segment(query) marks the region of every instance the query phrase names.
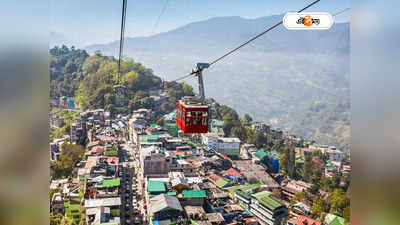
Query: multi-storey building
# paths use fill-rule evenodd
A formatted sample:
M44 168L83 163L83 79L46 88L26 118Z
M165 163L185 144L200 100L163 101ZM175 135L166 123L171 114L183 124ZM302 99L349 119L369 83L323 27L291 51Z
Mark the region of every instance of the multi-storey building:
M262 225L283 225L285 220L288 216L288 210L286 206L277 199L273 197L271 192L266 191L262 191L251 195L250 212L254 214L259 220Z

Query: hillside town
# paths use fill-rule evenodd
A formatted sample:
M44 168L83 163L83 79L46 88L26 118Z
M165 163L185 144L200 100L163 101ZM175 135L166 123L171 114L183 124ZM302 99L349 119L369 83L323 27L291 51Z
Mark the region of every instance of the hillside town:
M71 224L104 225L148 224L155 225L189 224L208 225L238 224L249 225L339 225L348 224L349 212L349 201L347 197L351 165L348 154L332 146L326 146L294 136L261 122L257 122L247 119L248 129L262 135L266 139L242 142L240 137L225 133L224 120L209 119L209 133L199 134L183 134L175 123L176 111L163 115L158 121L154 120L155 108L139 108L125 115L120 114L112 115L104 109L82 111L74 109L74 104L68 97L52 101L52 107L57 107L57 113L50 113L50 125L55 131L61 127L67 127L68 132L51 139L49 155L51 163L50 198L51 221L69 219ZM164 93L152 97L157 101L163 101ZM65 126L65 117L70 120Z

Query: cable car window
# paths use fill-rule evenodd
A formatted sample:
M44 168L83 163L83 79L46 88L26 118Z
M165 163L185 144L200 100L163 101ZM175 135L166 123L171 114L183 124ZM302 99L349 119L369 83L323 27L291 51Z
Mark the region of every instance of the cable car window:
M193 124L196 125L202 124L201 123L201 114L203 113L199 112L194 112Z

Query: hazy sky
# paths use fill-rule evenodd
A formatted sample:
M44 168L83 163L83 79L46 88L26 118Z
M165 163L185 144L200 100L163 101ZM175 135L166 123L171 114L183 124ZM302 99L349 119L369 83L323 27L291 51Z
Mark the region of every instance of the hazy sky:
M244 18L255 18L265 16L280 14L289 11L297 11L313 0L195 0L128 0L126 24L126 36L130 37L145 36L167 31L195 21L199 21L220 16L240 16ZM74 44L80 47L91 44L104 43L110 42L119 39L121 14L122 0L51 0L51 14L50 12L51 31L56 33L59 39L65 39ZM334 13L350 6L350 0L322 0L307 11L319 12L323 11ZM349 11L336 18L340 22L349 20ZM155 24L165 4L166 6L165 10L161 17L157 26Z

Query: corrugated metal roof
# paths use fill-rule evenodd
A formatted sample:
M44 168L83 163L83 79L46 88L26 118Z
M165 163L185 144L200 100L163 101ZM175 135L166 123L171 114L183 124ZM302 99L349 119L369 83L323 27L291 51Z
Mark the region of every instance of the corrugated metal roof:
M215 183L217 187L222 188L229 183L229 182L224 179L220 178L222 179L218 179Z
M183 196L187 198L205 198L206 196L206 191L204 190L184 190L183 192Z
M147 185L148 187L148 191L151 192L164 192L166 191L165 184L164 182L160 181L155 181L149 180Z
M111 187L120 186L120 178L115 178L117 179L104 180L102 184L103 187Z
M271 210L274 210L279 207L283 206L283 204L275 198L273 197L271 192L266 191L260 192L253 194L253 196L258 200L260 204L266 207Z
M180 211L184 211L183 210L179 201L176 197L167 195L165 194L161 194L150 199L150 207L153 214L161 211L171 209Z
M255 153L254 154L257 158L262 159L267 155L266 152L262 149L260 149Z

